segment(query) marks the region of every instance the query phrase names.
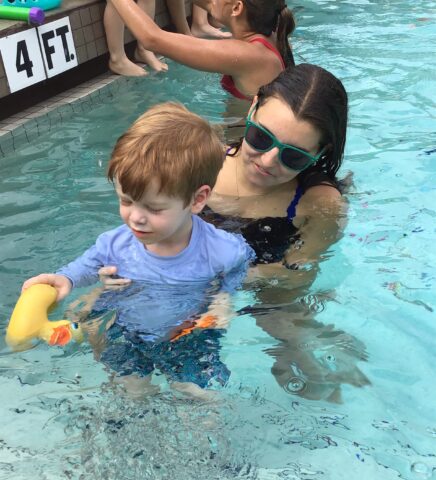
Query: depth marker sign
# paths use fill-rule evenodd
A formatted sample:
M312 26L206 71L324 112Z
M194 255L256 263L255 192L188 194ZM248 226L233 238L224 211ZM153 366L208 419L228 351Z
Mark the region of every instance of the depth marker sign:
M11 93L22 89L46 79L43 62L41 55L36 29L31 29L6 37L0 39L0 49Z
M76 53L70 25L69 18L66 17L61 19L39 27L37 28L40 41L41 48L48 79L78 65Z
M65 17L47 24L6 37L0 39L0 51L3 61L11 93L15 92L34 84L55 76L78 65L77 58L69 17Z

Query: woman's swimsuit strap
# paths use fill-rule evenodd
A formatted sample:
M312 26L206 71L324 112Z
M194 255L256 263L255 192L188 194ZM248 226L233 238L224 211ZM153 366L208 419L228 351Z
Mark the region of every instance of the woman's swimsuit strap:
M251 97L247 96L243 93L237 88L231 75L224 75L221 79L221 84L222 88L235 97L239 99L251 101ZM252 39L247 43L252 43L256 42L260 43L273 52L279 59L282 65L283 71L285 68L285 64L283 59L279 51L269 42L265 39L261 37L256 37Z
M287 209L287 217L288 221L292 222L292 221L296 215L296 208L304 192L303 188L299 185L298 185L293 199L291 203L289 205Z
M255 37L248 42L252 43L256 42L261 43L267 48L273 52L279 59L282 65L283 71L286 67L284 61L280 53L274 45L273 45L264 38L260 37Z

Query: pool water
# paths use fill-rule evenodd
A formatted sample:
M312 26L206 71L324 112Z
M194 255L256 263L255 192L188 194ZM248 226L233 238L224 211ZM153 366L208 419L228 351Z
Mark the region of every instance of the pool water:
M159 394L128 396L86 344L55 348L40 345L29 351L12 354L0 339L1 412L0 479L113 479L266 479L315 480L368 479L375 480L436 478L435 313L435 208L436 114L434 103L436 88L436 2L348 0L298 1L298 28L293 42L297 60L321 64L342 79L350 95L350 126L343 172L354 171L354 186L349 195L349 219L343 238L328 252L315 282L306 296L280 309L271 308L283 295L273 278L268 284L257 284L236 294L235 305L240 309L223 338L221 358L232 373L226 387L215 387L213 399L195 400L173 391L159 371L152 377ZM120 223L113 191L103 176L111 147L128 125L151 104L175 98L212 121L221 122L226 100L215 75L198 73L170 62L170 74L127 82L125 89L85 115L78 115L1 161L0 212L0 326L3 334L23 280L36 273L52 270L79 254L99 233ZM53 316L61 318L65 304Z

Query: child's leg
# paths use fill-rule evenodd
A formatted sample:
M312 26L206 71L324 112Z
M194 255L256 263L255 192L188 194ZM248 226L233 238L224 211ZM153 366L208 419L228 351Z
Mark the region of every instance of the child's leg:
M194 36L199 37L226 38L232 37L230 32L224 32L217 28L209 24L207 11L197 5L193 5L192 10L192 20L191 31Z
M158 59L154 53L146 49L138 42L136 51L135 52L135 60L143 61L156 71L168 71L168 65ZM138 0L138 6L144 11L153 19L155 15L155 0Z
M191 35L191 31L188 24L186 17L186 12L184 0L167 0L167 7L170 13L171 18L176 28L177 32L182 34Z
M132 62L127 58L124 47L124 24L121 18L112 4L110 0L108 0L107 3L104 14L104 23L108 47L110 55L109 67L112 72L122 75L133 76L144 76L148 73L141 67Z

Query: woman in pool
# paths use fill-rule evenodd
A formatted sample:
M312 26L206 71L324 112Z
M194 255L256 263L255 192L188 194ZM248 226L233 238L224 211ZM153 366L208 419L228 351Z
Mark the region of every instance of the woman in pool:
M204 216L223 228L242 233L256 252L258 265L253 276L258 304L244 310L255 317L257 325L277 341L267 352L274 360L272 372L278 384L291 394L315 400L341 402L341 385L346 384L362 387L371 383L358 366L366 358L365 347L358 339L337 328L316 321L307 295L307 288L315 278L319 262L326 250L338 239L344 217L344 207L336 175L342 163L346 138L348 107L347 94L341 82L329 72L317 66L302 64L284 71L273 81L260 89L249 110L243 139L230 149ZM321 300L315 290L310 297L319 306L334 298L334 292L324 293L326 298ZM280 281L272 286L271 277ZM260 276L266 276L268 280L263 282Z
M315 65L301 64L283 71L274 81L260 89L252 104L247 117L245 133L241 141L228 149L227 157L209 202L210 210L205 212L205 216L223 228L240 231L256 251L259 264L282 263L289 269L298 271L295 277L302 281L304 274L317 260L322 252L337 239L343 205L336 176L342 162L346 137L347 117L347 94L341 82L329 72Z
M223 74L221 85L234 96L241 99L250 100L261 86L271 81L288 65L293 65L294 61L287 37L296 28L292 12L288 9L284 0L195 0L194 3L204 8L218 21L227 27L232 34L233 39L211 40L198 38L165 31L159 28L137 5L133 0L110 0L124 22L142 46L148 50L159 53L176 61L196 69Z

